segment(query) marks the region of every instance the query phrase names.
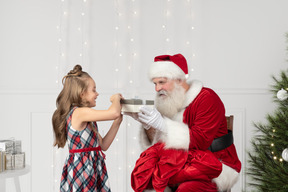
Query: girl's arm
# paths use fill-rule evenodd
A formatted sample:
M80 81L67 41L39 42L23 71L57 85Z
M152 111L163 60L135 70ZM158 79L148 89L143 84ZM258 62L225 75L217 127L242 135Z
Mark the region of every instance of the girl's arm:
M108 109L106 110L97 110L87 107L81 107L76 109L73 113L73 117L74 117L80 121L83 122L105 121L108 120L114 120L120 116L121 114L121 106L120 101L122 98L123 97L119 94L116 94L111 96L110 100L112 103Z
M120 125L122 121L122 115L120 115L120 117L115 120L114 121L106 135L102 138L99 133L98 135L99 139L99 143L101 147L102 150L105 151L109 148L115 137L119 129Z

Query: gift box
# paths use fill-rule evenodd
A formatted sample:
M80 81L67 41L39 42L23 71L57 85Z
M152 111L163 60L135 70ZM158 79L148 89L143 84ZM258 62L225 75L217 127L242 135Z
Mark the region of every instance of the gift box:
M12 154L6 153L6 159L5 157L6 165L5 169L8 170L20 169L25 168L25 154L26 153L22 152L17 154Z
M25 168L25 154L26 153L22 152L21 141L19 140L0 140L0 172L2 172L6 170L11 170Z
M13 153L19 154L17 153L22 153L22 148L21 141L19 140L14 140L13 145Z
M7 153L13 153L14 149L14 144L13 140L0 140L0 151L5 151Z
M6 159L5 152L1 151L0 152L0 173L4 171L5 171L6 161Z
M6 159L6 164L5 168L6 170L10 170L14 169L15 166L14 161L15 163L14 158L15 156L14 155L10 153L6 153L6 157L5 161Z
M7 153L12 153L12 154L16 153L20 153L22 152L21 141L19 140L0 140L0 151L5 151Z
M23 152L15 154L14 155L14 169L20 169L25 168L25 153Z
M119 102L122 104L122 110L120 111L125 112L137 113L140 112L140 108L145 105L151 107L155 106L154 105L154 101L152 100L147 100L144 102L143 100L139 99L124 99Z

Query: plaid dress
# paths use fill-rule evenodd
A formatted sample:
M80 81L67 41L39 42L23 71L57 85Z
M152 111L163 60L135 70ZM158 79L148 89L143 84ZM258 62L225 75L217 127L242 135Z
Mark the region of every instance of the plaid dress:
M76 107L70 111L70 112L67 118L67 139L69 151L69 155L66 159L62 174L60 186L60 191L63 192L111 192L109 185L108 176L104 160L105 156L102 152L98 142L97 136L91 128L89 124L87 124L87 127L81 131L74 130L71 125L72 114ZM93 125L97 131L99 130L95 121Z

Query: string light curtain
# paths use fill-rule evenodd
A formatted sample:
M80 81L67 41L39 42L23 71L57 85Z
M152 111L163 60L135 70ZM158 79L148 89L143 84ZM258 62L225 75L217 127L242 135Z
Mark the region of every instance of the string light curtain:
M189 62L190 71L194 72L194 68L190 62L195 61L197 46L193 41L194 35L197 28L193 11L194 7L193 0L159 0L155 1L123 0L105 1L81 0L77 1L71 0L59 0L59 23L56 24L56 29L58 33L58 47L59 61L56 65L55 69L59 78L55 80L60 90L62 87L61 79L75 64L79 64L95 78L96 85L103 97L108 97L116 92L121 92L127 98L131 98L150 99L154 97L153 84L152 86L147 77L148 66L156 55L163 54L170 54L183 53ZM140 124L132 118L124 116L120 129L110 149L106 152L107 158L106 160L111 188L117 190L125 192L132 191L130 184L130 175L139 156L142 150L139 144L139 134ZM60 183L60 179L62 168L68 149L58 149L54 148L52 152L53 154L53 161L50 167L53 169L54 191L58 191ZM100 102L96 105L104 108L110 104L108 103L102 106ZM101 135L107 133L107 130L100 130Z

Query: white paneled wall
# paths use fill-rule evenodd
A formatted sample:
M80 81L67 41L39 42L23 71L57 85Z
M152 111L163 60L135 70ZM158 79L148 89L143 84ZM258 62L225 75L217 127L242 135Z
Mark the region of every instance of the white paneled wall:
M81 64L84 70L90 73L96 82L97 90L100 94L97 100L97 109L106 109L110 106L109 97L119 91L127 98L154 99L154 87L147 77L147 67L156 55L182 53L186 57L189 64L190 79L201 79L205 86L213 88L224 101L227 115L234 114L234 139L243 167L240 179L232 191L249 191L245 174L247 152L250 148L250 140L253 136L253 122L265 121L265 115L274 109L271 93L267 92L272 81L271 75L277 75L281 69L286 69L286 40L284 36L288 29L288 23L284 21L288 16L286 0L273 1L265 0L231 0L116 0L110 1L88 0L12 0L6 1L0 0L0 110L1 129L0 139L16 138L22 140L22 148L26 153L26 163L30 168L29 173L19 177L19 184L12 178L0 179L0 191L16 192L19 188L24 192L58 192L62 168L68 150L53 148L53 137L51 117L55 108L56 98L61 89L61 78L76 64ZM115 140L106 154L106 162L112 191L127 192L132 190L130 184L130 174L141 152L139 144L139 124L130 117L125 117ZM112 122L99 122L99 131L104 136Z

